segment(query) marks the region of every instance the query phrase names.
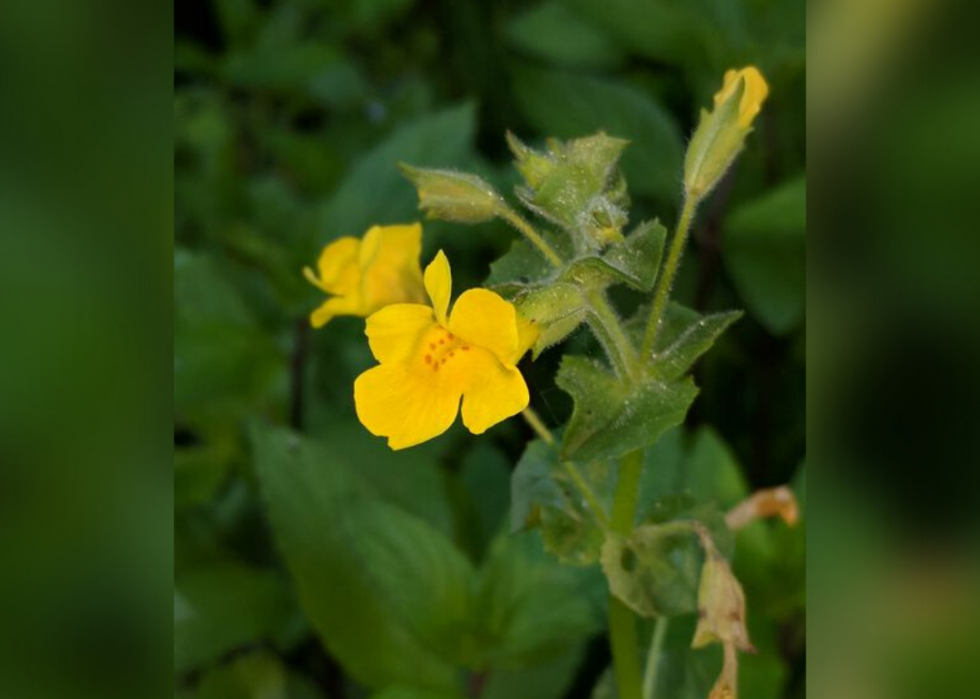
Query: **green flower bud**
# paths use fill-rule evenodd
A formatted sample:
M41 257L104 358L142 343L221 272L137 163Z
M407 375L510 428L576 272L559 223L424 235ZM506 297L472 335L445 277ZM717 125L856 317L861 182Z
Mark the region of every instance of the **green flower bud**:
M448 170L414 168L405 164L399 164L400 171L417 187L419 199L419 208L425 211L429 218L464 223L478 223L490 220L497 216L503 201L499 194L486 182L477 176Z

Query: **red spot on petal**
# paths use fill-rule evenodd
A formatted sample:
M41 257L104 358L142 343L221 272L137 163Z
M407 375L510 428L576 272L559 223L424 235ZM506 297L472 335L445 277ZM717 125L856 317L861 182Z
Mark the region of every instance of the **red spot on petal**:
M448 353L449 358L454 356L454 351L452 350L451 349Z
M430 363L432 362L432 358L431 355L427 354L424 357L424 359L426 363Z
M449 340L451 340L455 339L455 336L451 333L447 333L447 336Z
M436 344L434 343L429 343L430 349L436 349Z
M464 351L469 351L470 349L470 347L465 345L460 348Z
M438 371L439 367L439 364L437 363L433 365L433 369L434 371Z
M444 358L440 360L440 364L445 364L447 360Z
M445 344L445 340L444 339L440 339L439 341L439 345L443 345Z

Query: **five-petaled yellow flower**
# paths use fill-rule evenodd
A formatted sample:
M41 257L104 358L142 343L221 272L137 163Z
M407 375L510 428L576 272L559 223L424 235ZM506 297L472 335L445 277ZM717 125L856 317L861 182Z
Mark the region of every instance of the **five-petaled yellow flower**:
M321 328L335 316L344 315L366 317L389 304L423 302L425 297L419 260L421 249L422 226L418 223L410 225L372 226L362 239L348 236L337 239L323 249L317 264L319 275L308 267L304 269L304 275L312 284L333 296L311 314L312 327Z
M723 87L714 95L714 102L716 107L720 105L735 93L740 79L744 79L745 86L739 106L739 113L738 124L743 128L749 126L760 111L769 91L768 85L759 70L752 65L738 70L730 69L725 73Z
M524 409L529 403L528 387L515 364L537 337L537 328L519 317L513 305L487 289L469 289L457 299L450 315L451 272L448 260L441 250L425 271L424 284L433 306L417 304L391 304L367 318L366 331L372 353L381 364L361 374L355 381L354 394L358 418L372 434L387 437L389 446L395 450L417 445L446 431L454 422L461 405L463 424L476 435Z

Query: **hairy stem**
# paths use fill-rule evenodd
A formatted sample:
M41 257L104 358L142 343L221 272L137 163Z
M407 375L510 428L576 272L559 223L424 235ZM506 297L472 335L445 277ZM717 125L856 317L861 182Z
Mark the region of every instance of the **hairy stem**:
M612 364L621 378L629 378L633 375L636 362L635 348L630 341L623 328L620 319L602 291L588 293L587 298L591 311L588 315L589 325L603 346Z
M564 461L561 463L585 499L587 503L592 510L603 529L609 528L610 524L609 518L594 491L585 480L572 462Z
M551 432L533 409L528 406L522 412L522 416L535 433L549 446L554 445L555 441Z
M641 675L636 620L633 612L612 594L609 601L609 617L610 641L619 699L642 699ZM613 505L611 527L614 532L622 536L628 536L633 530L637 507L643 460L643 450L636 450L624 456L621 461L618 480Z
M533 226L515 211L506 205L501 205L498 212L501 217L516 229L532 243L553 266L560 267L565 263L557 253L544 239Z
M644 361L648 360L654 349L662 318L679 265L697 206L698 200L689 196L685 200L668 255L658 279L650 316L646 328L640 356Z

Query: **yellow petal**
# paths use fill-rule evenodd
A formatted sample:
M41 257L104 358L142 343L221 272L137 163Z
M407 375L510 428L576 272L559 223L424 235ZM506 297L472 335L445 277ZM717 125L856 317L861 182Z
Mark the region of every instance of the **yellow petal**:
M468 381L463 393L462 412L463 423L473 434L481 434L491 427L523 410L529 404L529 395L527 385L517 368L504 366L487 352L475 351L464 366L469 374Z
M425 303L419 258L421 251L422 228L420 224L412 225L374 226L365 235L361 249L362 289L368 307L374 309L393 303Z
M473 289L465 292L456 300L448 326L452 332L473 345L489 350L503 363L512 364L518 349L518 336L517 315L514 306L495 293L485 289Z
M304 274L309 281L326 292L338 295L348 295L357 293L360 282L359 256L361 241L353 237L342 237L325 246L319 257L317 265L319 274L319 278L308 268L304 269Z
M518 344L514 356L509 359L511 364L516 364L531 347L536 343L540 334L537 324L528 320L518 313L517 321Z
M432 309L428 306L416 304L393 304L385 307L370 316L367 320L365 330L374 357L380 362L403 362L414 356L418 355L420 344L427 331L436 326Z
M360 421L374 435L387 437L389 445L394 451L416 445L444 433L452 424L459 409L460 393L454 383L432 380L431 374L424 373L405 363L379 365L363 373L355 380L354 395L357 414Z
M714 97L716 107L733 95L736 91L740 81L744 80L745 86L739 106L739 126L748 127L761 110L762 105L768 95L769 89L767 83L759 70L754 65L738 70L730 69L725 73L723 87Z
M440 323L445 324L447 315L452 285L450 265L444 253L440 250L430 264L426 268L424 276L424 284L432 303L435 314Z
M364 312L360 303L360 299L355 296L346 296L342 297L332 297L325 302L311 314L311 325L315 328L321 328L335 317L344 315L363 316Z

